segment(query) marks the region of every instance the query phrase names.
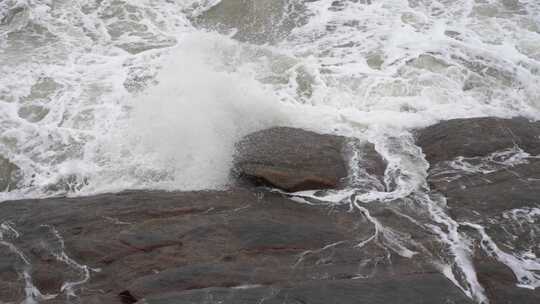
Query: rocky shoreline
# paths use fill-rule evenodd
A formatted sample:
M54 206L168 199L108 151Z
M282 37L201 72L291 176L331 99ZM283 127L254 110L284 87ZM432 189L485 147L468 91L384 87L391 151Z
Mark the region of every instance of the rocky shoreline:
M536 268L540 253L540 160L540 123L522 119L474 118L450 120L414 132L417 148L421 148L429 165L426 185L401 198L370 201L355 199L364 193L351 192L351 159L361 167L371 188L387 192L384 175L389 165L372 144L356 142L351 139L290 128L275 128L251 134L239 143L233 175L238 182L228 190L187 192L135 191L76 198L55 198L0 203L0 303L18 303L33 297L41 303L144 303L152 304L179 303L340 303L471 303L485 301L492 303L540 303L540 289L521 288L516 285L532 287L540 277L540 268ZM328 203L329 188L352 194L336 203ZM475 273L466 273L468 262ZM360 155L351 156L355 149Z

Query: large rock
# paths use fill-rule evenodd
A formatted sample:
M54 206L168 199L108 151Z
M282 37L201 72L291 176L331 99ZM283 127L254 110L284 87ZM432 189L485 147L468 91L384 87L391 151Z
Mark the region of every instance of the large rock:
M540 154L540 122L531 122L523 118L503 119L487 117L486 118L459 119L442 122L417 132L418 143L430 164L428 181L433 190L441 193L445 196L452 215L458 220L469 220L490 218L515 209L540 206L540 180L536 177L540 176L540 160L534 156Z
M20 303L25 299L25 289L30 281L44 294L60 294L55 298L40 302L51 304L72 302L89 303L227 303L242 304L263 302L268 303L473 303L465 294L441 273L439 265L455 265L454 255L436 232L445 233L444 225L434 220L426 197L447 197L447 209L438 214L444 219L446 212L459 224L459 234L465 237L472 254L477 277L491 303L538 303L539 291L515 287L518 277L491 252L482 251L481 247L492 246L473 225L482 225L489 236L503 251L511 249L540 256L540 234L535 197L540 197L538 182L540 160L515 151L494 162L491 153L514 146L503 145L500 138L482 139L485 150L456 144L446 155L429 158L431 165L429 174L430 193L416 192L409 196L391 201L364 202L343 200L340 204L326 204L314 198L303 202L290 200L297 194L280 194L253 185L267 185L289 191L344 186L347 181L347 165L352 146L361 147L358 161L368 173L381 178L385 165L371 145L338 136L322 135L298 129L276 128L249 135L238 144L235 172L244 182L227 190L186 192L135 191L78 198L54 198L0 203L0 246L5 249L0 251L0 301ZM472 158L460 159L483 165L477 170L453 168L453 156L462 153ZM444 144L421 132L424 151ZM532 154L534 149L522 132L521 146ZM79 299L66 299L66 286L70 286ZM26 271L32 280L21 280ZM452 267L460 282L459 269ZM437 139L455 138L450 134ZM331 183L314 182L331 179Z
M484 156L494 152L511 148L516 145L528 153L535 155L540 154L540 122L531 122L523 118L503 119L491 117L484 118L462 119L454 119L442 122L421 130L417 131L417 143L422 148L427 160L431 163L434 164L440 161L449 160L459 156L466 157Z
M238 176L257 185L267 185L291 192L316 189L337 188L345 185L348 174L348 161L350 149L347 145L353 141L344 137L320 134L300 129L281 127L277 127L250 134L237 144L234 173ZM380 177L384 174L385 163L370 144L366 144L361 147L363 156L362 164L368 172Z
M458 222L463 223L461 229L472 239L486 246L486 240L466 223L471 223L482 226L489 237L504 253L529 253L540 257L540 229L538 225L540 217L535 215L540 205L540 159L534 156L540 154L540 122L531 122L522 118L506 119L492 118L488 117L445 121L417 132L418 143L423 150L430 165L428 181L433 193L442 194L446 200L449 215ZM518 279L510 268L494 257L492 251L488 254L477 244L474 248L475 255L474 264L479 282L484 288L491 303L537 303L540 298L540 290L532 290L515 286Z
M404 278L387 278L383 279L316 281L289 287L280 290L266 286L253 286L239 289L225 288L211 288L179 293L172 293L149 297L142 303L155 304L175 304L204 303L210 299L215 303L232 304L244 304L257 303L262 300L269 304L294 304L298 303L321 304L327 304L331 303L348 304L364 303L379 304L394 303L398 304L423 303L453 303L457 304L466 303L472 303L457 289L450 288L449 281L440 274L434 273L430 274L414 274Z
M83 303L184 303L209 296L217 298L232 294L227 303L253 303L268 298L271 303L298 300L307 303L351 303L360 299L368 303L382 303L401 294L403 303L423 303L449 300L459 304L471 302L427 260L420 256L405 258L385 249L382 244L374 241L361 247L355 246L373 235L375 226L358 212L351 212L347 206L331 208L298 203L274 193L242 188L235 188L225 191L177 192L127 192L80 198L57 198L0 203L0 222L7 223L19 233L2 237L27 258L29 263L26 268L10 267L17 258L16 252L2 251L0 269L7 268L0 277L0 295L3 301L21 302L24 298L24 283L17 274L27 268L34 284L43 294L62 294L61 289L65 282L84 282L72 288ZM65 303L64 294L42 303ZM89 271L90 278L85 282L85 266ZM416 235L417 242L428 236ZM398 216L391 221L400 222Z

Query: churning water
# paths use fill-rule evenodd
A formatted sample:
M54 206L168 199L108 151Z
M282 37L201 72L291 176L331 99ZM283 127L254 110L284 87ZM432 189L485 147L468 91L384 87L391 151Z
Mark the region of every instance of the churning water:
M299 126L322 132L334 132L362 137L372 131L390 128L397 132L451 118L490 115L540 117L540 2L533 0L431 0L311 1L289 0L263 1L231 0L226 1L90 0L1 0L0 8L0 166L11 168L7 191L0 193L0 200L61 194L76 195L135 188L182 189L216 188L226 186L234 142L247 133L275 125Z

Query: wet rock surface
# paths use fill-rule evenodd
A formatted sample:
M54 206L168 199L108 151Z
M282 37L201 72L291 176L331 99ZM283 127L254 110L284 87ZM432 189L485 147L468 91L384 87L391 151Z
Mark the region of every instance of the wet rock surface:
M339 303L349 304L358 303L438 303L439 301L453 303L469 303L462 296L459 290L447 290L447 280L441 274L420 274L405 278L406 285L403 278L387 278L380 280L371 280L364 282L357 280L335 280L313 281L281 289L277 289L269 287L256 286L244 289L234 289L214 288L204 289L182 293L174 293L146 298L146 303L152 304L179 303L203 303L210 299L219 303L257 303L262 299L267 303L277 304L282 303L290 304L297 303L311 303L316 304Z
M534 155L540 154L540 122L531 122L524 118L503 119L499 118L488 117L486 118L462 119L455 119L442 122L424 129L417 132L417 143L423 150L426 155L426 159L432 164L442 161L451 160L456 157L468 157L485 156L491 153L511 148L516 145L528 152Z
M423 150L431 167L428 181L432 189L445 195L453 217L462 220L479 220L493 217L512 210L539 207L540 181L540 128L540 123L530 122L522 118L509 119L487 118L464 120L460 119L443 122L420 131L418 135L418 143Z
M351 212L346 208L333 208L303 204L274 193L235 188L227 191L181 192L128 192L71 199L65 198L8 202L0 205L1 220L15 227L20 236L11 239L28 261L27 268L34 284L42 294L61 294L62 284L80 282L84 288L73 287L82 303L132 303L136 301L147 303L196 303L211 298L222 303L255 303L265 298L272 303L357 303L359 299L372 303L383 303L399 294L405 304L419 297L423 299L420 303L445 299L460 303L471 303L468 299L431 265L421 259L407 259L392 255L375 245L358 248L354 246L373 235L373 226L357 212ZM16 272L26 266L20 258L3 251L7 260L0 260L3 268L23 267L2 272L1 288L3 301L21 301L25 285ZM63 303L64 294L43 303ZM367 259L377 259L372 263L361 263Z
M540 257L539 212L540 200L540 123L528 121L522 118L507 119L491 118L448 120L419 131L417 135L418 143L422 148L430 165L428 181L433 192L445 196L449 214L467 230L472 224L484 227L486 235L497 244L497 248L488 243L489 239L471 231L467 233L478 242L475 246L477 254L483 251L482 256L473 259L479 281L483 286L491 303L537 303L540 299L540 291L516 287L516 281L527 282L528 277L517 278L510 268L493 257L499 249L509 264L527 264L527 253ZM538 271L531 267L533 277Z
M451 246L441 240L441 235L450 236L451 225L445 226L432 214L441 212L457 225L455 232L464 237L469 257L482 293L490 303L538 303L539 290L517 287L535 279L534 256L540 255L539 161L535 145L536 125L520 119L508 120L483 118L445 122L416 132L418 145L423 149L430 164L427 192L414 191L404 197L387 199L358 200L364 193L348 186L351 165L358 164L382 183L386 164L372 145L337 136L323 135L292 128L275 128L251 134L238 144L234 173L242 181L226 190L183 192L133 191L76 198L54 198L0 203L0 301L21 303L33 289L35 299L42 303L228 303L232 304L253 303L469 303L480 302L482 297L466 288L460 288L449 278L453 272L458 284L463 283ZM514 134L513 140L504 139L493 129L503 125ZM325 200L325 194L350 193L332 204ZM327 189L308 198L291 191ZM518 263L530 272L516 272L511 263ZM462 125L472 126L479 132L459 131ZM443 152L436 150L444 145L440 141L452 143ZM482 144L481 149L471 144L470 136ZM351 158L351 149L356 149L358 158ZM467 135L460 143L462 133Z
M242 179L256 185L267 185L291 192L305 190L335 188L345 186L348 174L348 161L353 140L338 136L324 135L304 130L284 127L280 127L260 131L249 135L237 144L234 174ZM372 145L367 143L361 146L363 166L372 174L380 177L384 174L385 164Z
M222 32L235 32L233 38L243 41L247 41L260 44L267 43L274 43L286 38L294 28L303 24L306 22L306 10L302 2L289 1L285 0L268 1L252 0L224 0L209 9L195 16L194 21L198 26Z

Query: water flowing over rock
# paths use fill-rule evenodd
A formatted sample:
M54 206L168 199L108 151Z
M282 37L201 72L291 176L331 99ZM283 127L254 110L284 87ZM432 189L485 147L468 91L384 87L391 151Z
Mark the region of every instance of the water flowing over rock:
M443 122L420 131L418 135L418 141L431 165L429 181L432 188L443 193L447 199L453 215L461 219L484 216L489 217L514 209L540 206L538 195L540 191L540 182L537 178L540 171L540 159L536 156L540 154L540 123L533 123L521 118L509 119L487 118L459 119Z
M307 177L332 173L336 182L332 184L310 184L306 189L344 186L337 181L346 180L351 166L359 164L381 180L386 165L371 144L349 145L356 140L290 128L274 128L253 133L238 143L235 173L242 181L226 190L175 192L151 191L129 191L85 197L11 201L0 204L0 246L7 250L0 251L0 300L8 302L36 301L40 303L144 303L151 304L211 303L242 304L259 303L391 303L539 303L539 288L519 288L536 284L540 237L537 221L540 216L538 177L540 170L531 137L537 136L535 124L519 120L481 119L444 122L416 132L419 145L429 156L428 193L418 192L396 199L355 199L363 194L346 188L326 189L323 194L306 197L307 191L296 193L278 193L260 184L291 191ZM505 141L498 136L482 136L482 150L458 139L460 125L487 126L489 121L514 131L514 141ZM274 175L246 176L245 164L271 166L283 171L286 182L272 180ZM453 145L447 148L444 155L428 152L450 138ZM466 265L461 258L471 262L469 277L459 277L460 266ZM457 250L441 237L451 237L452 231L461 237L451 239L464 250ZM328 194L347 194L333 204L326 200ZM356 146L363 160L348 155ZM462 282L477 282L480 286L464 288Z
M523 118L503 119L489 117L474 119L459 119L441 122L418 132L418 141L431 165L428 181L433 191L444 195L450 215L479 243L474 246L476 255L474 262L479 282L483 285L491 303L537 303L540 299L540 291L516 287L516 281L527 284L537 278L540 237L538 226L538 217L540 209L540 157L540 123L530 122Z
M419 259L413 263L400 257L384 258L385 252L376 246L360 249L354 246L371 235L373 227L356 212L350 212L345 208L320 207L297 203L277 194L236 188L225 191L181 192L174 193L152 192L130 192L82 198L8 202L0 205L2 220L11 221L21 236L12 240L29 260L29 269L35 285L44 294L58 294L62 280L73 281L83 274L80 270L67 267L53 255L44 254L53 247L53 240L47 237L41 225L56 227L65 245L65 256L90 269L90 279L77 294L83 303L191 303L211 298L222 303L249 303L266 298L271 304L295 299L309 303L325 303L332 299L340 303L357 303L359 298L370 303L384 303L393 298L402 298L401 303L409 303L420 297L425 304L445 299L460 303L471 303L464 295L430 265ZM2 295L5 301L20 301L25 286L16 277L17 268L13 264L4 267L14 274L13 281L0 282L2 290L20 291L11 295ZM379 263L362 266L361 260L370 257L381 257ZM60 297L43 303L63 303ZM41 244L43 250L31 249L34 244ZM413 289L407 286L419 286Z

